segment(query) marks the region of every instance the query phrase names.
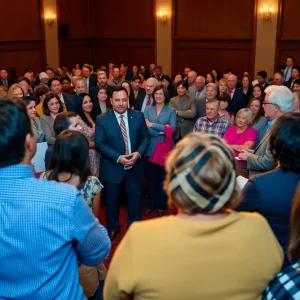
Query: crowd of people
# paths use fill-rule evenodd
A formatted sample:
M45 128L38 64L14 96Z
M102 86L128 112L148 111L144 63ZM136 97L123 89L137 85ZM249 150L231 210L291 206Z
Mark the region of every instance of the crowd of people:
M71 72L63 65L56 70L46 65L38 75L28 68L16 81L10 79L6 68L0 68L0 182L2 187L0 209L1 229L0 242L3 264L0 279L0 298L50 299L102 299L103 282L105 278L104 299L203 299L300 299L299 250L299 228L297 219L299 192L295 194L300 180L300 69L295 63L294 57L288 57L285 66L273 74L272 80L263 69L253 79L247 70L239 79L229 68L222 73L216 69L207 74L199 75L188 66L172 79L164 73L161 66L133 66L131 72L125 60L118 66L111 63L98 69L91 63L77 64ZM107 274L104 263L110 252L111 244L120 232L119 209L120 198L125 198L128 212L127 223L129 229L117 249ZM37 143L44 143L48 146L45 156L45 170L37 180L31 166ZM100 201L105 206L106 228L99 224ZM240 175L249 179L242 191L235 178ZM177 208L177 216L164 216L168 207ZM163 217L141 222L143 215Z

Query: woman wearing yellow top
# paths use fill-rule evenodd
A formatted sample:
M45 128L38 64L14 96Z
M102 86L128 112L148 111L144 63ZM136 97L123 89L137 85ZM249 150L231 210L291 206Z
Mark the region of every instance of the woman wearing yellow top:
M239 300L260 299L262 293L269 282L280 269L283 261L283 253L266 220L258 213L239 213L232 210L240 203L241 194L236 184L235 162L233 152L220 138L204 134L192 133L179 142L168 158L166 167L167 175L164 186L170 202L179 208L177 215L132 224L117 250L110 265L104 291L104 299L164 299L168 300L199 299L211 300L222 299Z

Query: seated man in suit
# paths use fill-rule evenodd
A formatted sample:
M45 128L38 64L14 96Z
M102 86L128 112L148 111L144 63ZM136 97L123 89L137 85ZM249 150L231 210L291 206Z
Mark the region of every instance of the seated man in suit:
M93 70L91 66L87 64L84 64L82 68L82 74L84 78L86 81L88 93L90 93L92 88L97 85L97 82L94 76L92 76L92 72Z
M282 72L275 72L273 76L273 83L271 84L281 86L284 84L284 77Z
M155 78L151 77L147 79L145 83L145 92L141 91L140 95L139 93L138 95L135 102L134 103L134 110L138 110L139 111L144 112L145 108L153 103L153 92L155 88L158 84L158 80Z
M227 130L231 125L231 123L222 119L219 115L219 111L220 105L218 100L211 100L206 103L206 116L202 117L197 120L193 130L195 132L202 132L210 134L218 135L222 138Z
M143 157L146 151L150 141L150 137L148 129L145 122L143 113L128 108L128 94L125 88L121 87L116 87L112 95L111 101L112 109L97 117L95 135L95 142L96 148L101 154L100 168L99 173L105 187L106 191L104 195L106 202L106 221L110 238L113 240L120 230L118 197L123 183L124 184L128 201L128 215L127 222L129 226L133 221L138 221L142 219L142 193L144 174L144 164Z
M13 80L9 79L8 78L8 72L6 68L0 68L0 85L3 85L7 87L8 90L9 88L14 82Z
M291 205L297 185L300 183L300 113L294 113L292 114L285 114L278 118L272 129L270 136L270 149L273 154L273 158L278 168L259 176L253 176L247 183L243 191L244 195L244 200L236 210L243 211L257 212L263 215L267 220L285 253L285 265L289 264L286 253L290 232L290 221Z
M131 71L128 71L128 62L126 61L122 61L120 65L120 75L123 80L131 81L133 74Z
M246 108L246 101L243 93L241 90L237 89L237 85L238 81L237 80L237 76L233 74L229 74L231 75L228 75L227 80L229 92L230 98L231 96L231 101L230 106L228 110L236 115L236 114L240 109L245 108Z
M114 88L114 87L121 86L121 85L123 81L123 80L120 75L120 68L116 66L114 66L112 70L112 79L108 81L108 85Z
M280 70L284 75L284 81L286 82L290 80L291 76L291 70L294 64L295 58L293 56L289 56L288 58L287 56L286 62L286 66L280 69L282 70Z
M137 99L138 95L141 93L143 93L145 96L145 90L144 88L140 88L141 79L139 75L134 75L131 80L131 84L133 88L134 94L135 99Z
M202 76L198 76L196 79L195 85L195 89L189 89L189 96L192 98L197 99L199 100L200 98L204 97L206 93L205 78Z
M270 85L267 81L267 72L265 71L259 71L257 74L256 78L258 82L264 89Z
M292 92L284 86L279 86L271 85L265 90L266 94L263 104L265 116L268 120L267 131L262 139L254 151L246 149L242 151L239 155L240 159L247 161L247 167L249 171L250 176L271 170L276 167L276 164L274 163L272 155L269 149L269 142L271 131L270 129L279 117L286 113L292 112L294 107L294 101Z
M291 79L290 77L289 81L288 81L283 84L291 90L293 90L295 81L298 79L299 79L300 69L298 66L293 66L291 70Z
M195 121L196 109L195 100L189 97L187 93L188 91L188 84L185 80L181 80L176 84L176 88L178 96L171 98L169 105L177 110L176 111L177 119L176 130L174 134L174 141L177 142L191 132L192 132Z
M49 80L49 85L50 91L51 91L57 95L62 103L63 103L68 111L73 111L73 109L75 109L74 103L72 98L73 97L68 94L64 93L62 93L62 86L59 79L55 77Z

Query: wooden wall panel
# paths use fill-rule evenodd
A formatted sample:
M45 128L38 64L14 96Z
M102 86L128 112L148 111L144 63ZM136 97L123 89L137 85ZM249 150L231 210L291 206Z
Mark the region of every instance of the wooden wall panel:
M256 28L256 17L255 10L257 5L255 0L246 0L241 4L240 0L217 1L219 2L191 0L190 1L182 0L173 0L174 13L173 22L173 31L172 52L173 58L172 71L173 75L178 72L183 72L184 67L188 66L195 70L200 75L205 75L213 69L211 68L218 68L221 72L230 67L236 75L240 76L246 70L253 74L254 68L254 63Z
M44 32L41 19L42 7L42 0L27 0L25 1L18 1L18 4L14 1L1 1L0 9L1 13L1 20L0 41L10 41L33 40L39 40L44 38Z
M183 0L175 0L175 35L177 38L200 39L251 39L253 36L254 8L255 0L242 0L242 4L240 0L215 1Z
M76 1L67 0L61 1L57 0L58 13L59 17L59 25L64 24L69 24L69 35L66 37L60 37L59 43L60 53L60 62L71 68L73 67L76 62L82 63L92 61L98 66L103 63L106 64L111 61L118 65L122 60L127 60L130 66L134 64L148 64L154 61L155 55L155 26L154 9L155 1L151 0L143 0L119 1L117 4L113 1L97 0Z
M277 41L276 54L275 69L278 69L279 66L284 66L287 56L294 56L297 64L300 65L300 39L299 22L300 0L280 0L279 5L281 9L279 11L278 18Z

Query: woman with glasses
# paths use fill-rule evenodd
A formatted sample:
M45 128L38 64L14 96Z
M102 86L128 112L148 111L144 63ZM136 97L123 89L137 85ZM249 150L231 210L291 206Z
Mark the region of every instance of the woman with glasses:
M63 112L63 105L59 98L56 94L52 92L48 92L44 100L43 105L43 109L44 115L40 118L41 128L45 135L45 138L48 144L48 146L52 146L54 144L56 136L53 127L54 122L57 115L61 112Z

